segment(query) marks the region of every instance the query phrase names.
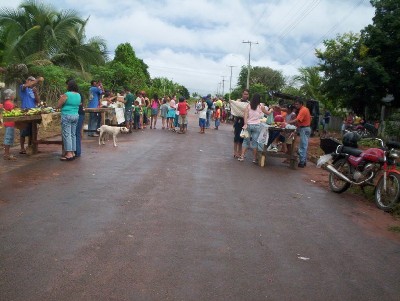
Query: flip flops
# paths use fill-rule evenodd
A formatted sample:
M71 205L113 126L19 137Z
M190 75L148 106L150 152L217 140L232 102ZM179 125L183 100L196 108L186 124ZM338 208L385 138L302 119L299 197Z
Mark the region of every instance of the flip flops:
M60 160L63 161L70 161L74 160L74 157L61 157Z
M21 150L20 149L19 154L26 154L26 150Z
M9 161L14 161L18 159L14 156L12 155L11 155L5 155L4 154L3 159Z

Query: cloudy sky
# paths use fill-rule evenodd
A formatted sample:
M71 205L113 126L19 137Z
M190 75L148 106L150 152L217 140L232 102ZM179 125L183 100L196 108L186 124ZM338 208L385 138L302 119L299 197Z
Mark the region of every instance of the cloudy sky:
M230 83L234 88L241 67L248 64L250 44L245 42L251 42L251 66L266 66L282 71L285 76L291 76L297 73L298 68L315 65L317 61L314 54L314 48L321 48L323 39L331 39L346 32L358 32L367 25L372 23L374 11L368 0L195 0L80 0L44 1L60 9L74 9L84 18L90 17L86 32L87 37L100 36L107 41L111 57L118 44L129 42L133 47L137 55L148 65L151 77L166 77L185 86L191 93L196 92L203 94L229 91ZM21 1L0 0L0 7L17 7Z

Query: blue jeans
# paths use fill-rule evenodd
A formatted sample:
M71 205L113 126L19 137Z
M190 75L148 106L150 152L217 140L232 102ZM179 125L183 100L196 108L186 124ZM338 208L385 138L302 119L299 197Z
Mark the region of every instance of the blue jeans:
M299 127L298 130L300 135L299 154L299 159L300 163L306 163L307 159L307 155L308 143L309 138L311 134L311 128L309 127Z
M212 110L211 109L207 109L206 116L206 128L209 128L210 126L210 119L212 114Z
M260 134L260 130L261 130L260 124L248 124L247 126L247 130L249 134L249 137L244 139L243 144L243 148L249 148L249 146L253 149L257 149L258 145L258 143L257 141ZM251 137L251 142L250 140Z
M90 114L89 112L89 120L88 129L91 133L92 134L97 131L97 130L99 127L99 125L101 122L100 114L98 113L91 112Z
M179 115L175 115L174 122L174 127L178 127L179 123Z
M79 115L62 115L61 118L61 124L62 134L64 145L64 150L67 151L76 151L76 130L79 118Z
M81 156L81 132L83 125L85 117L84 115L79 115L78 122L76 128L76 150L75 152L76 156Z

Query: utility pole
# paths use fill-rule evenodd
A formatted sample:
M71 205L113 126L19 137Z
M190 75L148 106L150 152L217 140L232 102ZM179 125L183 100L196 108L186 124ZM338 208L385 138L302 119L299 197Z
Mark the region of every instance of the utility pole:
M244 41L241 42L244 43L248 43L249 45L249 51L248 66L248 70L247 81L246 88L249 89L250 72L250 58L251 48L252 44L258 44L258 42Z
M224 86L225 78L224 80L225 76L221 76L222 78L222 97L224 97Z
M227 66L231 68L230 75L230 81L229 96L229 100L231 100L231 95L232 87L231 89L232 75L232 68L237 66Z

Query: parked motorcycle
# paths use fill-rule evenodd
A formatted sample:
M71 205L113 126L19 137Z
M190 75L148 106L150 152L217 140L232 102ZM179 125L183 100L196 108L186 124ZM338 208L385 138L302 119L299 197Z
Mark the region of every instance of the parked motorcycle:
M374 196L377 207L385 211L390 211L396 204L399 200L400 194L400 173L396 168L396 160L400 157L396 149L400 149L400 143L392 141L385 144L383 140L379 138L367 138L362 140L374 140L379 142L381 147L377 148L373 147L366 150L362 150L358 149L358 142L361 136L354 132L348 132L343 137L343 144L333 140L324 142L321 138L321 147L327 155L321 157L318 163L329 171L329 185L331 190L337 193L341 193L347 190L351 185L366 186L375 186L375 192ZM335 151L331 151L335 146Z
M371 124L363 122L363 123L356 125L351 125L346 127L345 129L345 133L352 132L356 132L361 138L376 137L377 133L378 130Z

